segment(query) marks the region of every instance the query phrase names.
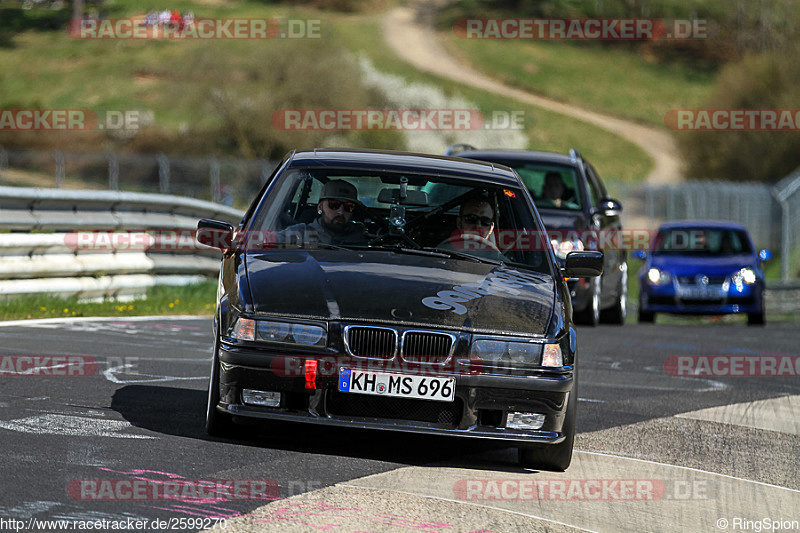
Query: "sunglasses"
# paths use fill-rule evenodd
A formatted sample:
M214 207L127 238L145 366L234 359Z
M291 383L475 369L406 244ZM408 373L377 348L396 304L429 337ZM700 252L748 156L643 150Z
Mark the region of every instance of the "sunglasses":
M470 214L462 217L465 222L471 225L477 225L479 224L484 227L491 227L493 223L492 217L481 216Z
M337 211L341 207L343 207L345 212L352 213L356 207L355 203L349 202L345 202L338 200L328 200L328 206L330 210Z

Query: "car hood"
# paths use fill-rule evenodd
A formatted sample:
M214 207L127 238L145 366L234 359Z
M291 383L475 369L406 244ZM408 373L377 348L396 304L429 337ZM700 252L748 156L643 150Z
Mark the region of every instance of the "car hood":
M653 255L650 262L651 266L677 275L684 275L688 276L702 274L716 276L722 276L729 275L744 267L755 268L752 256L748 254L740 254L738 255L716 256L690 255Z
M483 333L497 333L525 335L544 335L554 309L555 291L553 279L549 276L503 266L468 261L411 255L380 251L359 252L332 250L293 250L246 254L247 273L255 313L273 316L298 317L332 320L396 323L414 326L451 328ZM473 291L470 295L453 289L466 283L479 284L485 294Z

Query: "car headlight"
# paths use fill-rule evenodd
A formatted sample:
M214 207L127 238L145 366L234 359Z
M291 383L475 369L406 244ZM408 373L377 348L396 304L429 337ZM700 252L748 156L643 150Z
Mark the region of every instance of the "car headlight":
M740 284L750 285L754 284L757 280L756 274L752 269L748 268L743 268L731 275L731 281L736 285L742 285Z
M577 239L573 240L558 241L557 239L552 239L551 244L556 256L560 259L566 259L567 254L574 251L583 251L585 248L583 242Z
M671 283L672 277L669 272L663 271L656 268L650 268L647 274L647 278L651 284L656 286L665 285Z
M485 362L512 363L519 363L531 365L562 366L561 350L558 344L545 344L529 342L509 341L498 339L475 339L472 344L470 354L478 357ZM546 361L542 360L543 351Z
M250 341L261 341L286 344L296 344L311 347L325 347L327 343L327 332L325 328L317 325L284 322L269 320L256 320L244 318L239 318L231 329L229 336L236 339Z

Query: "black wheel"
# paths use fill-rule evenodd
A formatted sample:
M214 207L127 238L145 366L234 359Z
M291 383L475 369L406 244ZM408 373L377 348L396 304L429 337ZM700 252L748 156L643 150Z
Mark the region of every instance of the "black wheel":
M765 316L763 311L758 313L748 313L748 325L765 325Z
M592 294L588 303L584 310L574 313L574 319L575 323L594 327L598 325L600 317L600 289L599 278L594 278L592 281Z
M218 437L229 437L236 433L237 427L229 415L220 412L216 409L220 399L219 392L220 389L219 360L218 356L219 346L218 336L215 341L211 372L209 383L206 419L206 431L208 435Z
M619 295L617 300L613 306L609 308L601 310L600 317L600 322L620 325L624 325L627 314L627 268L625 264L621 276L621 283L619 289Z
M532 445L518 448L518 457L520 465L525 468L553 471L564 471L570 466L574 443L578 400L577 393L577 374L576 380L570 393L562 431L566 434L566 438L561 443L553 445Z

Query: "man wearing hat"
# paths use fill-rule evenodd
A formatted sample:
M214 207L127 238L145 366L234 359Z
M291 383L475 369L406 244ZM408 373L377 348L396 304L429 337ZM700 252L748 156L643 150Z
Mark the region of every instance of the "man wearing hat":
M309 224L302 223L290 226L278 234L278 242L303 244L317 242L336 245L347 244L367 244L367 239L364 225L352 220L353 213L360 204L355 186L343 180L331 180L324 184L317 208L318 217Z

